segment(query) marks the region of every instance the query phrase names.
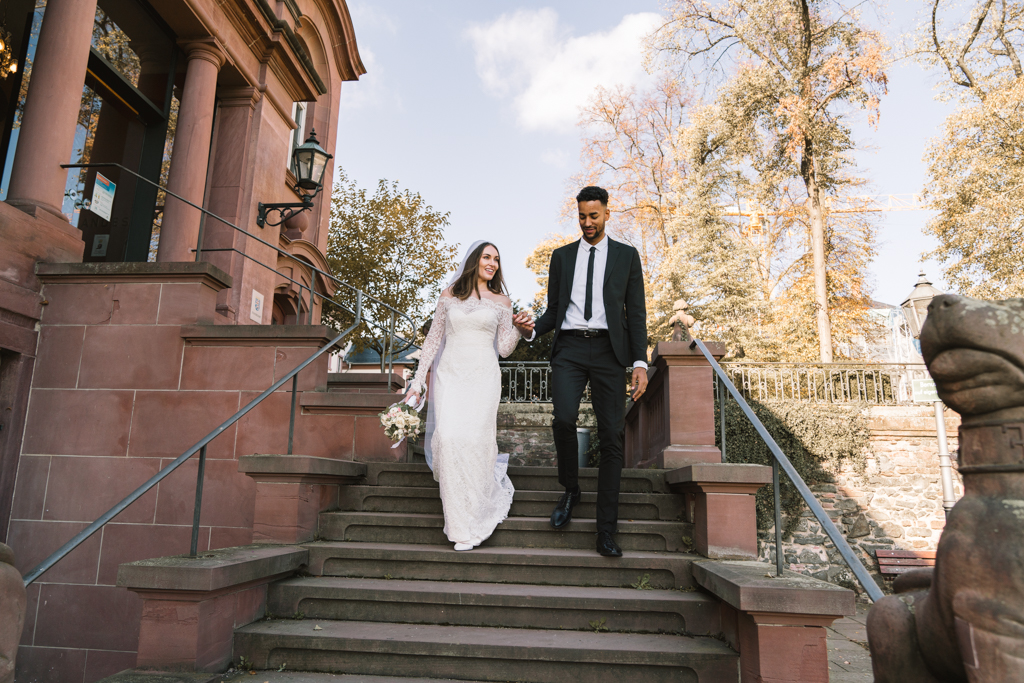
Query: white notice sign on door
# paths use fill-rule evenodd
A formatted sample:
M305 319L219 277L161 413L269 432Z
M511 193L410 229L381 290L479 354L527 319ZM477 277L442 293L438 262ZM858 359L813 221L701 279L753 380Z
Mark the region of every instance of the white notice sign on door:
M109 221L111 217L112 206L117 185L98 172L95 179L94 187L89 210L104 220Z
M250 316L251 320L261 324L262 322L264 303L264 295L253 289Z

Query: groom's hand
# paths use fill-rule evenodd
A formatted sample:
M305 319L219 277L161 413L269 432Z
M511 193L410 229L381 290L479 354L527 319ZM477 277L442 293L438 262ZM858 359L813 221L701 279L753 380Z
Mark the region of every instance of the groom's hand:
M636 401L645 393L648 381L646 369L641 368L635 368L631 374L632 380L632 399Z

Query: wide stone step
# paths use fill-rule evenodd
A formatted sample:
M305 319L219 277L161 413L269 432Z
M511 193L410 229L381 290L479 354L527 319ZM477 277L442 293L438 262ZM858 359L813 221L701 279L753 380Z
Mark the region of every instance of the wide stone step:
M720 632L720 605L700 591L648 590L629 588L419 581L328 577L299 577L276 583L269 588L267 613L283 618L321 619L571 630L592 630L596 628L613 632L653 632L696 635L706 635Z
M442 515L364 512L329 512L320 514L320 538L327 540L362 542L440 545L449 542L443 531L444 519ZM573 519L567 526L557 530L551 527L549 517L510 517L500 524L484 546L510 546L526 548L565 548L594 549L596 545L596 521L592 519ZM632 521L619 519L615 540L624 551L634 550L680 552L688 550L692 545L693 525L689 523L651 520Z
M438 488L431 472L424 463L367 463L366 485L374 486L419 487ZM539 467L517 466L508 468L509 476L516 490L549 491L563 492L564 488L558 482L556 467ZM664 470L654 470L622 469L620 491L627 493L671 493L664 479ZM598 468L580 468L579 473L580 488L586 492L597 492Z
M412 625L369 622L297 620L269 620L242 627L235 632L234 656L243 656L258 669L280 669L382 675L548 683L583 681L598 683L620 683L624 676L646 683L697 681L704 683L735 683L738 679L738 655L719 640L684 636L547 630L482 628L461 626Z
M437 488L352 485L341 487L339 506L342 511L383 512L429 514L442 514L442 505ZM619 514L620 519L674 521L682 518L683 496L665 494L632 493L620 493ZM563 491L541 491L517 490L509 515L517 517L549 517ZM593 519L596 515L596 493L584 492L574 511L574 517Z
M293 672L286 669L282 671L260 671L258 680L252 678L248 670L212 676L207 680L189 681L183 678L179 681L155 680L151 683L445 683L453 679L446 679L397 676L386 676L305 672ZM150 683L145 677L120 681L111 681L111 683ZM478 681L462 681L459 683L483 683ZM100 683L108 683L106 679Z
M647 585L656 589L687 589L696 587L691 570L692 561L703 559L700 555L685 553L627 552L620 558L602 557L593 550L562 548L533 548L483 547L463 552L454 551L451 545L435 546L407 544L319 542L303 545L309 552L308 573L315 575L373 578L550 585L628 587L632 584Z

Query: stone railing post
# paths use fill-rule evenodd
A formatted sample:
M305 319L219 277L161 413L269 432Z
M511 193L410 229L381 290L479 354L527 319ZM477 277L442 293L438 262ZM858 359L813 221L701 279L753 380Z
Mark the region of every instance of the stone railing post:
M646 394L627 411L625 431L625 463L627 467L647 467L674 469L696 463L721 463L721 453L715 442L713 370L698 348L690 349L689 342L669 342L657 343L652 356L652 364L648 371L649 384ZM724 343L706 343L708 349L717 360L725 354Z

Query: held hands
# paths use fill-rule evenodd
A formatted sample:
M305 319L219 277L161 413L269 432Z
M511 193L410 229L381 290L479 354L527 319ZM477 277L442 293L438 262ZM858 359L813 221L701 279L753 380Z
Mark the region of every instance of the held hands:
M631 374L632 392L632 398L635 402L645 393L648 382L648 379L646 370L642 368L635 368Z
M513 324L519 331L522 337L529 337L533 333L534 323L531 313L528 311L521 311L513 316Z

